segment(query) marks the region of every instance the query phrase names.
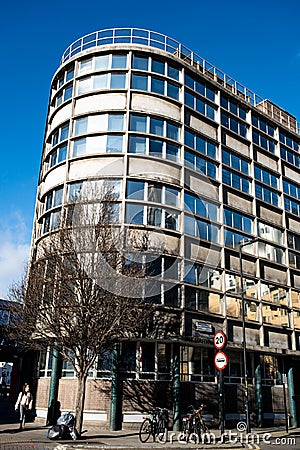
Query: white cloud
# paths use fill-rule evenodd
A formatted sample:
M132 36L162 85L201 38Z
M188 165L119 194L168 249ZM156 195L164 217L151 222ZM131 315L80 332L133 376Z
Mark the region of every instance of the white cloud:
M13 282L20 280L24 272L24 268L28 260L30 245L30 232L27 227L24 220L16 211L15 213L5 218L5 222L0 224L0 298L6 298L8 290Z

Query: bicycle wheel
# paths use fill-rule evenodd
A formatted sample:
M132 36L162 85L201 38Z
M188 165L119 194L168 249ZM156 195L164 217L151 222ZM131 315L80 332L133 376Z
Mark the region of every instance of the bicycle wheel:
M145 419L142 423L139 432L139 438L142 443L146 443L149 439L152 433L152 424L150 420L151 419Z
M182 433L183 439L187 442L188 442L190 434L190 426L189 421L184 421L182 427Z
M204 443L203 438L205 441L205 436L204 436L208 431L207 427L206 426L203 421L197 421L196 425L196 429L195 431L199 438L199 442L200 442Z
M162 419L160 419L157 424L156 430L155 437L159 437L161 440L162 438L167 440L167 427L165 421Z

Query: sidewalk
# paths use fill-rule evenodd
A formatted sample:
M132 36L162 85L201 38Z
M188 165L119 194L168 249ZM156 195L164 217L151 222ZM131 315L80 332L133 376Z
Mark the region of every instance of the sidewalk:
M26 424L25 430L19 431L18 415L13 410L13 406L8 401L4 400L0 402L0 450L67 450L82 449L133 450L142 449L149 450L153 449L176 450L188 449L192 448L196 450L201 449L219 449L234 450L242 448L259 449L259 443L258 434L262 440L264 433L271 433L266 436L271 440L281 436L287 436L284 428L258 429L252 430L254 438L249 440L245 440L245 435L234 430L227 430L227 439L220 443L220 430L209 430L212 434L210 443L187 443L177 438L180 433L169 431L167 442L153 442L151 437L145 444L139 442L138 429L124 430L114 432L107 430L103 430L96 426L89 426L85 427L86 431L78 441L67 440L52 441L46 438L46 433L49 428L45 426L45 422L40 420ZM298 435L296 438L300 443L300 429L292 429L289 434Z

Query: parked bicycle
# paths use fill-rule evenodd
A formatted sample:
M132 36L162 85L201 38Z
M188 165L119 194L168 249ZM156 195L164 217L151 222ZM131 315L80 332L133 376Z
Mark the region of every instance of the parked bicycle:
M206 425L203 420L202 413L205 404L201 404L198 410L192 405L187 408L192 411L184 417L182 422L182 433L187 443L190 438L195 440L197 435L200 440L202 435L208 432L208 429Z
M145 416L140 428L139 433L139 438L142 443L144 443L148 441L151 435L152 435L154 443L158 438L163 438L166 442L167 438L168 416L168 411L162 408L156 407Z

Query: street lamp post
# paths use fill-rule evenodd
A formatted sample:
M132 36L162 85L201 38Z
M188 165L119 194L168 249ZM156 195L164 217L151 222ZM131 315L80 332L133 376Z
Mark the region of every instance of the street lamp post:
M250 413L249 406L248 385L247 362L247 356L246 349L247 351L246 338L245 315L245 307L244 288L243 265L242 255L243 256L242 250L244 246L252 244L258 240L258 238L254 238L243 243L242 241L239 245L239 252L240 274L241 297L242 315L242 329L243 361L244 383L245 405L246 423L247 429L247 433L251 433Z

